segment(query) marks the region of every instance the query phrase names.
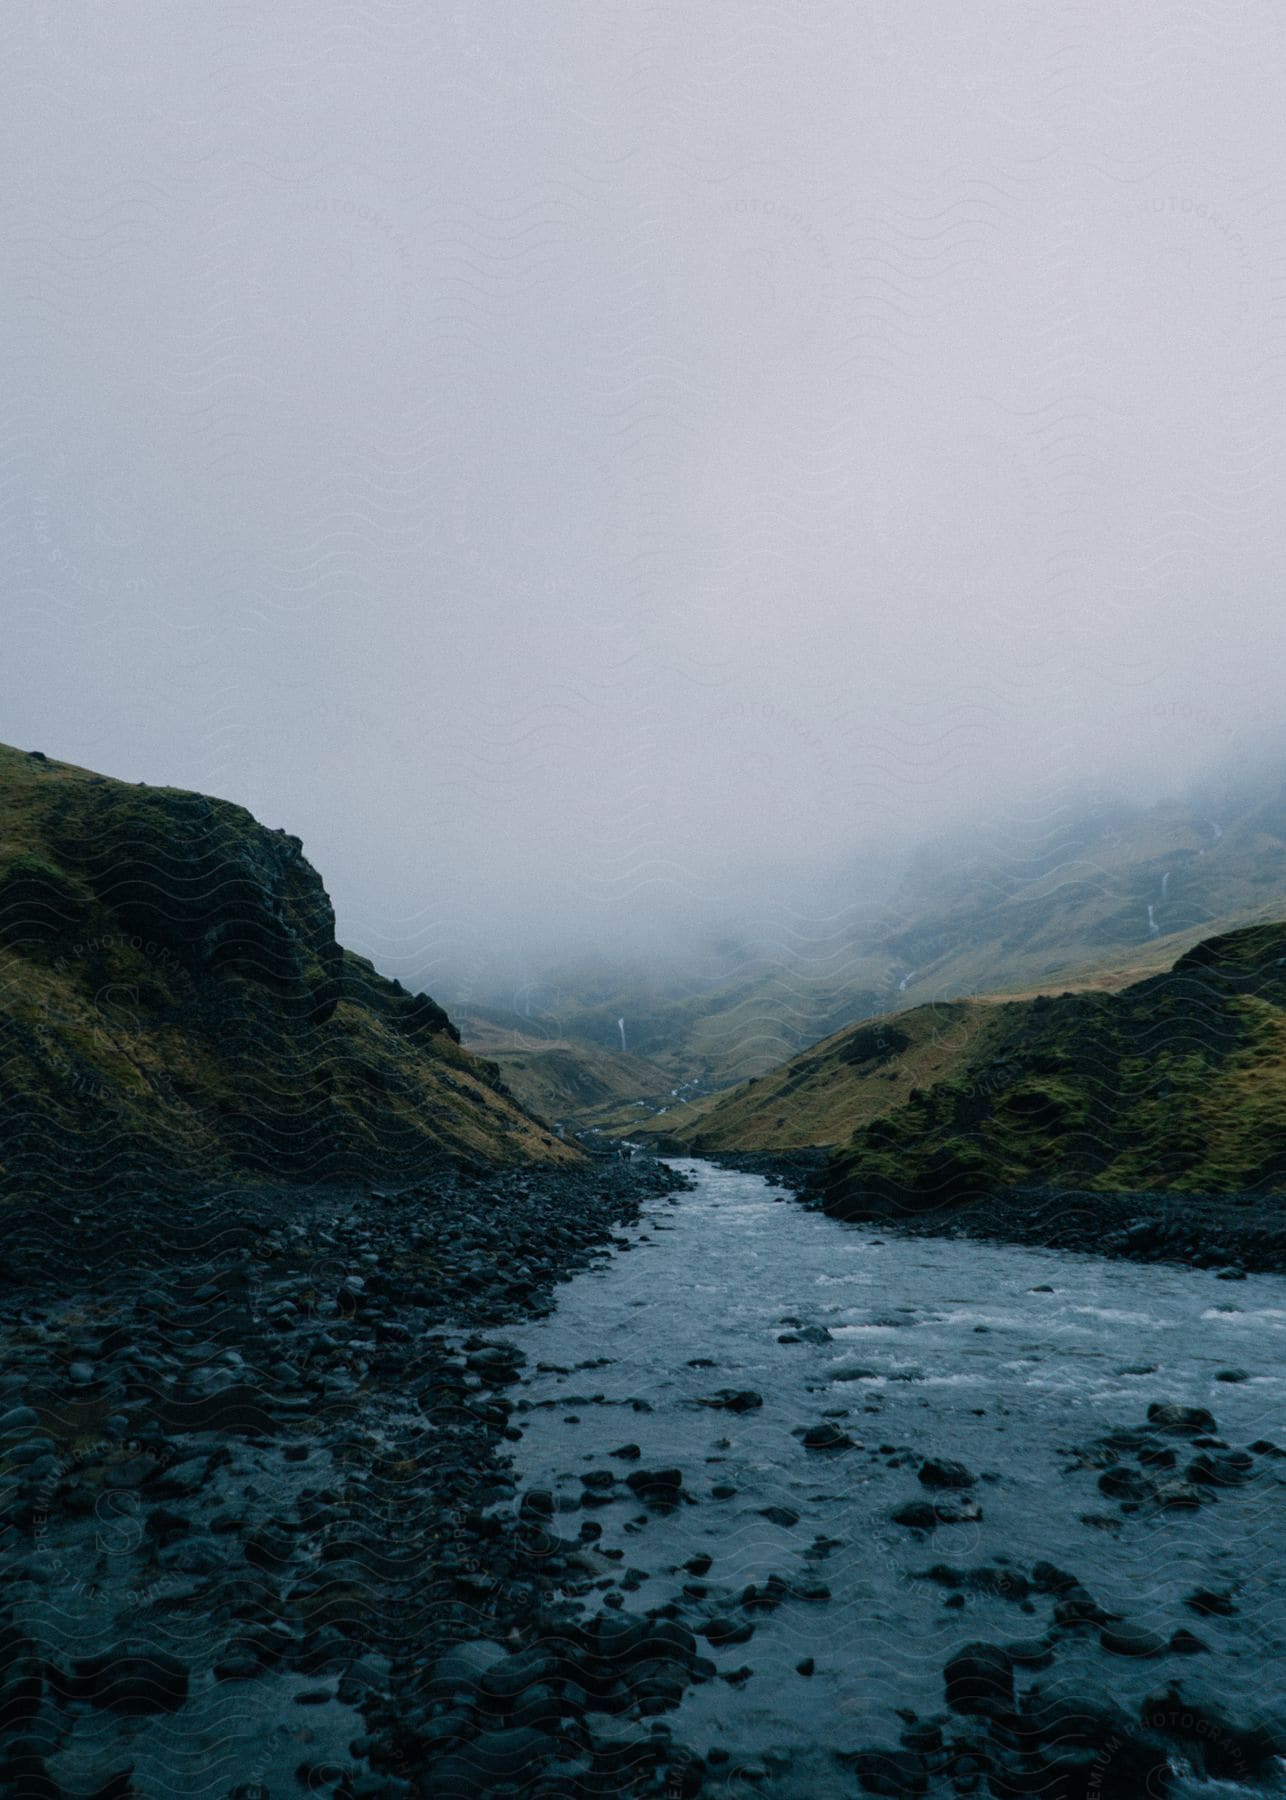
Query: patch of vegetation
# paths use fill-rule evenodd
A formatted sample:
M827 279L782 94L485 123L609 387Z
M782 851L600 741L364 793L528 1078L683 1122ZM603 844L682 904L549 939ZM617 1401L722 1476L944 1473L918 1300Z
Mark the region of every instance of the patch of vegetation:
M986 1056L967 1056L952 1075L879 1120L861 1126L833 1159L828 1178L829 1205L837 1212L893 1200L900 1206L954 1203L1005 1187L1047 1185L1121 1190L1166 1189L1211 1193L1276 1191L1286 1185L1286 925L1254 927L1200 944L1171 969L1121 992L1044 998L996 1007Z
M246 810L207 796L128 784L0 746L0 1161L8 1183L105 1181L186 1174L212 1179L252 1170L305 1180L413 1171L436 1158L571 1160L577 1155L507 1094L493 1064L469 1056L447 1014L428 995L412 994L336 944L330 899L296 838L260 826Z

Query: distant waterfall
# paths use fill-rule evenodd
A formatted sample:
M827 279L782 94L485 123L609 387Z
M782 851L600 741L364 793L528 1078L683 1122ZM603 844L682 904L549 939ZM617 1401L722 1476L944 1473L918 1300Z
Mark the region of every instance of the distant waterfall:
M1150 935L1159 935L1159 928L1155 921L1153 904L1149 903L1147 907L1147 913L1148 927Z
M1162 876L1160 894L1161 900L1163 903L1167 900L1168 894L1168 886L1170 878L1170 872L1166 871Z
M910 977L909 973L902 976L898 983L898 992L905 992Z
M626 1052L626 1044L625 1021L623 1017L618 1019L618 1027L620 1034L622 1052Z

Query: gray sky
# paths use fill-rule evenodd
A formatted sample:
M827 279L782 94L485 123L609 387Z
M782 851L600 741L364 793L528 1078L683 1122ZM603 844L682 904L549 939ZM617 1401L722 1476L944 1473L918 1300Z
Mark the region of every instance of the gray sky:
M334 895L344 937L391 969L482 976L499 940L627 942L647 923L714 906L769 862L823 862L1085 782L1155 793L1259 744L1280 710L1286 268L1286 17L1275 3L1019 5L973 0L702 4L615 0L358 0L343 6L9 0L0 27L4 165L2 534L8 599L2 736L118 775L218 791L301 834Z

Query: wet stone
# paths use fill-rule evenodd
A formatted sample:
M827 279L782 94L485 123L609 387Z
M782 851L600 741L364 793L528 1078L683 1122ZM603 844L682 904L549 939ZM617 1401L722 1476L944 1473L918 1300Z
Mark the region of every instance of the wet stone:
M825 1420L806 1429L803 1434L802 1441L805 1449L811 1451L829 1452L859 1447L845 1430L833 1421Z
M1148 1422L1157 1429L1181 1435L1194 1435L1217 1430L1216 1422L1212 1414L1204 1408L1167 1402L1149 1404L1147 1411Z
M922 1463L917 1476L923 1485L930 1488L956 1490L971 1487L976 1479L964 1465L957 1461L929 1458Z
M1163 1654L1169 1646L1166 1638L1157 1633L1125 1622L1105 1625L1100 1633L1100 1641L1104 1649L1118 1656L1147 1658Z

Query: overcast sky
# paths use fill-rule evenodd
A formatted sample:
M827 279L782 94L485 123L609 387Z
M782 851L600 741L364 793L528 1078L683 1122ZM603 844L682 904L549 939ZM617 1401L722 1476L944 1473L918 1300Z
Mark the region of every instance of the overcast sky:
M1071 7L965 1L357 0L345 5L8 0L0 24L5 243L0 273L4 739L119 775L219 792L299 834L330 885L346 940L397 970L482 971L498 937L611 941L731 888L765 858L827 861L1031 794L1054 800L1080 782L1158 792L1258 742L1281 708L1286 391L1286 15L1277 3L1088 0Z

